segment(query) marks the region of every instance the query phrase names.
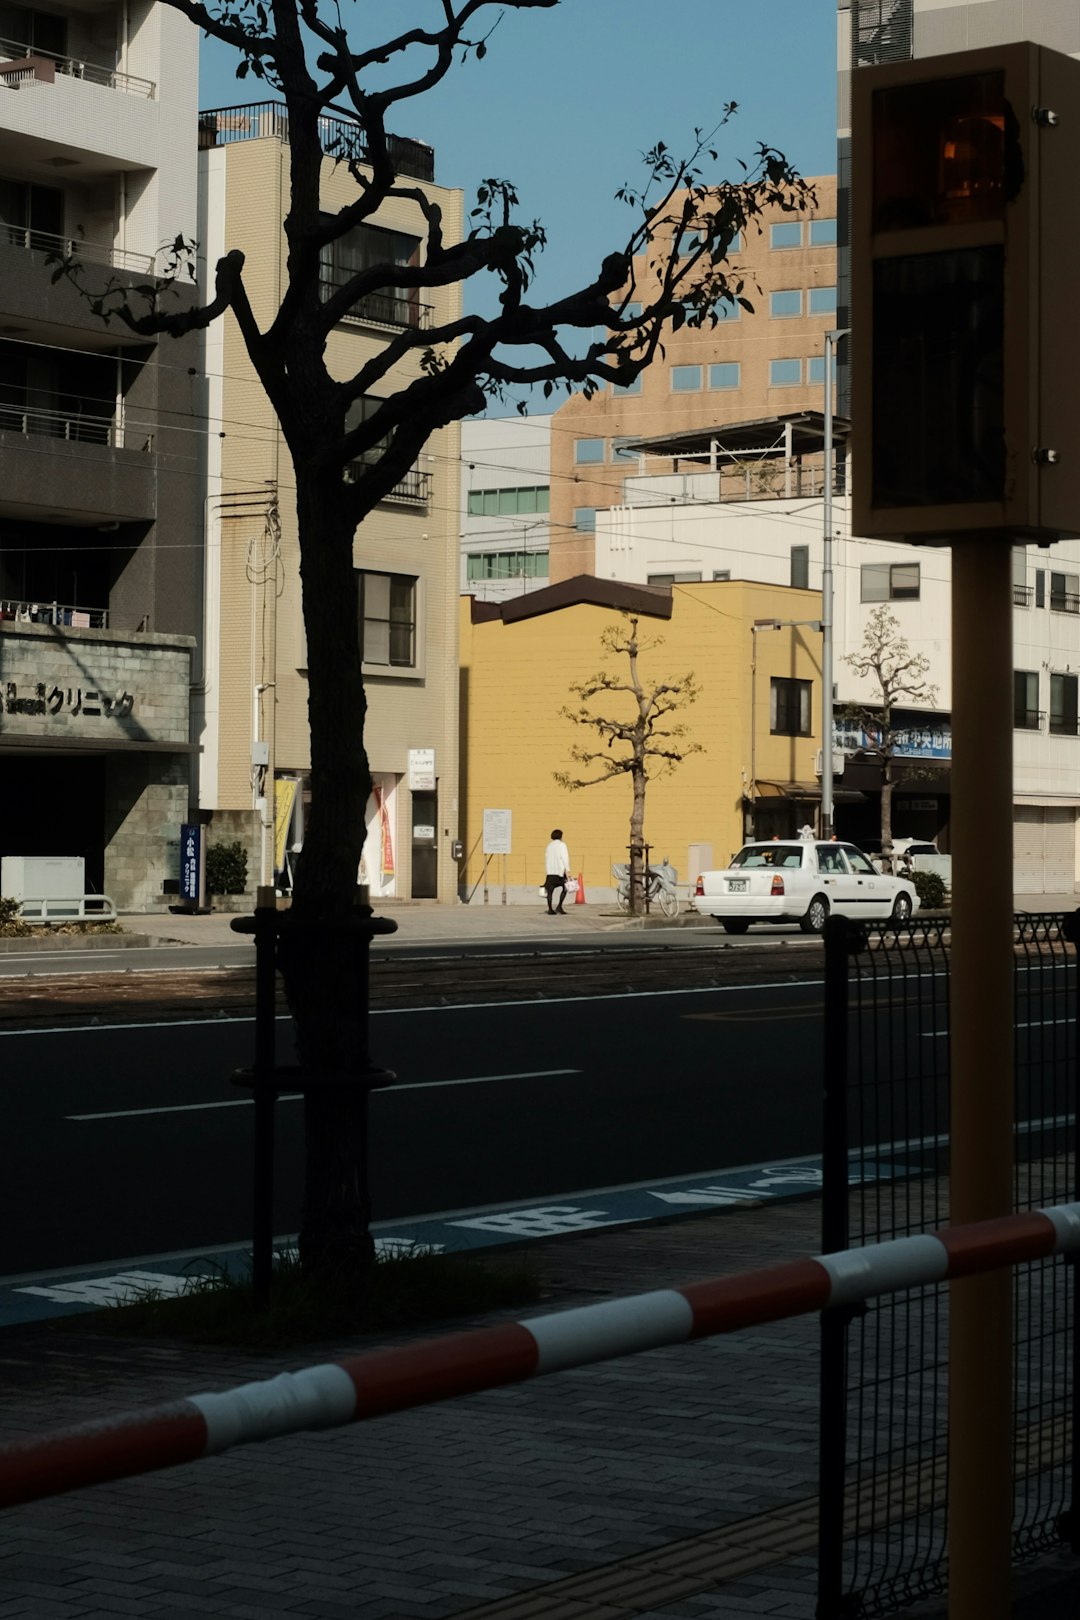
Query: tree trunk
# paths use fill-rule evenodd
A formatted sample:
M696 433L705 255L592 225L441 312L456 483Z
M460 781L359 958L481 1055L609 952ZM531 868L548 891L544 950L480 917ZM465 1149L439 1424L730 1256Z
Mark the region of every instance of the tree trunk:
M644 821L646 780L643 770L636 769L632 772L633 792L633 804L630 822L630 914L638 915L644 908L643 904L647 874L644 856Z
M889 872L893 872L894 866L892 855L892 800L894 784L892 779L891 758L886 758L883 763L881 795L881 837L884 869Z
M306 1180L299 1246L302 1265L310 1272L362 1274L373 1260L367 1168L368 1022L368 913L358 911L357 873L363 846L370 775L363 739L366 702L361 674L357 583L352 557L354 522L333 481L297 470L297 502L305 624L307 628L312 799L290 912L284 917L278 958L295 1030L304 1094Z

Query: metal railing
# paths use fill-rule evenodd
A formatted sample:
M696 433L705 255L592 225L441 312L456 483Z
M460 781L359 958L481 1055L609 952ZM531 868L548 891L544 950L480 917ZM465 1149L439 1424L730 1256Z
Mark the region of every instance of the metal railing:
M1080 613L1080 594L1063 591L1056 591L1051 588L1050 597L1050 611L1075 614Z
M37 251L84 259L89 262L146 273L153 271L155 255L135 253L106 244L48 232L32 227L5 223L0 225L0 243L30 251Z
M1014 729L1019 729L1033 731L1042 731L1045 718L1045 711L1026 709L1019 709L1014 712Z
M0 39L0 57L8 59L0 62L0 77L16 77L23 78L40 76L33 67L20 72L18 68L13 69L7 64L23 58L53 63L56 74L80 79L148 99L156 98L156 82L138 76L120 72L89 61L39 49L26 43Z
M933 1230L949 1220L949 919L927 917L900 929L830 918L826 930L823 1248L828 1252L855 1250ZM948 1295L933 1286L895 1293L869 1310L826 1311L822 1323L819 1620L878 1615L941 1590L945 1584ZM1076 1196L1077 972L1071 916L1019 915L1014 923L1016 1140L1015 1208L1020 1211ZM1060 1540L1077 1492L1067 1459L1074 1424L1072 1363L1076 1301L1073 1268L1033 1266L1016 1269L1014 1320L1014 1554L1020 1559Z
M382 500L426 507L430 496L431 474L414 465ZM348 483L357 483L367 468L363 458L346 465L343 471L343 480Z
M1049 731L1051 735L1074 736L1080 734L1080 716L1073 714L1055 715L1051 712L1049 723Z
M201 150L236 142L273 136L285 141L289 139L288 111L283 103L267 101L200 112L198 122L198 143ZM320 143L326 156L347 161L368 162L368 150L359 125L328 115L318 119ZM424 143L391 135L386 138L389 154L398 175L434 182L434 150Z
M341 317L342 322L424 330L431 327L433 318L433 306L421 302L404 294L394 294L386 292L376 292L365 295ZM344 281L323 280L327 296L341 285Z
M108 609L64 604L55 601L47 602L12 599L0 599L0 620L49 625L67 628L108 628Z
M14 432L24 436L44 437L82 443L93 443L118 448L123 446L123 429L114 419L78 411L64 412L32 406L24 398L12 400L13 390L0 391L0 431Z
M1013 583L1013 602L1015 606L1024 607L1030 607L1034 598L1034 587Z
M46 925L57 925L74 921L97 922L116 922L118 914L114 901L108 896L99 894L87 894L76 897L23 897L19 903L19 915L21 920Z

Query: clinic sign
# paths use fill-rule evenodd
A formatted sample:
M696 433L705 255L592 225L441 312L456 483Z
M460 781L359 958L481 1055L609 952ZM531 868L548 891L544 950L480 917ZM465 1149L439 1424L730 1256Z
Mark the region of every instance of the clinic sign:
M416 748L408 750L408 785L411 793L434 793L436 789L436 765L434 748Z
M179 890L181 901L195 910L202 910L205 906L205 827L198 824L183 824L181 828Z

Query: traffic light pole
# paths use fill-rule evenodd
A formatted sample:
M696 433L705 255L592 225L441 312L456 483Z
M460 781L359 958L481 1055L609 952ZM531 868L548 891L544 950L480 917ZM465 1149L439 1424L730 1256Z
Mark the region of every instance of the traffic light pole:
M951 832L953 871L951 978L951 1221L961 1223L1007 1215L1012 1211L1014 1118L1012 785L1012 549L1000 539L962 537L952 542L953 726ZM1010 1272L1003 1270L950 1284L949 1409L949 1620L1009 1620L1012 1537L1012 1301Z

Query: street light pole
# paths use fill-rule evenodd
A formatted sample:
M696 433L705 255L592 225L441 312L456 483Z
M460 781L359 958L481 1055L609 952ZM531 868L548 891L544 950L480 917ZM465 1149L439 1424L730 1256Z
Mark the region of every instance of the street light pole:
M833 367L837 342L849 334L850 329L834 329L824 333L823 548L822 593L822 723L821 837L828 840L833 832L834 809L833 760L834 701L833 662L834 634L833 523L832 504L834 472L833 432Z

